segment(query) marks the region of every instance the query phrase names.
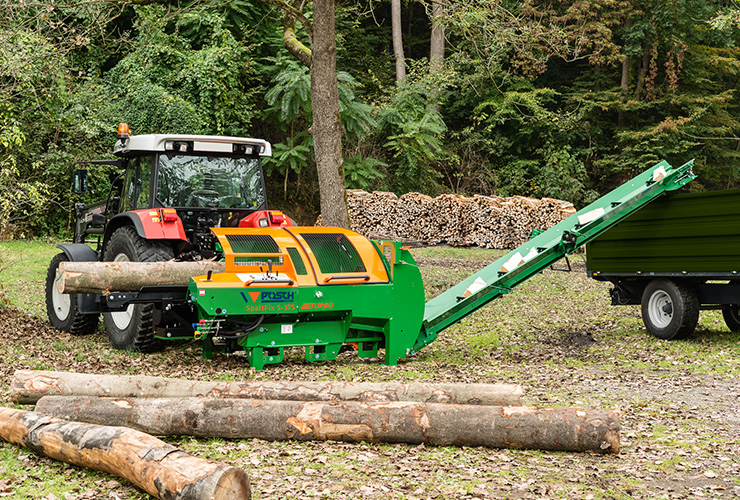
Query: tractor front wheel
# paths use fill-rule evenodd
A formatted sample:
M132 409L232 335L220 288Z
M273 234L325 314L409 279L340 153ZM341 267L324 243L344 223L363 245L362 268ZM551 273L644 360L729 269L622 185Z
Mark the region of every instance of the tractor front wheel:
M53 257L48 268L45 286L45 293L47 314L50 322L56 329L75 335L85 335L93 333L97 328L99 320L99 314L80 314L78 311L76 294L64 294L58 291L56 284L57 272L60 263L70 260L63 252Z
M125 311L104 313L104 322L107 335L112 345L117 349L147 352L155 349L155 309L154 304L131 304ZM110 238L104 253L104 261L122 262L126 261L137 262L148 262L167 261L174 257L172 249L169 245L161 242L147 240L139 236L134 227L126 226L115 231Z

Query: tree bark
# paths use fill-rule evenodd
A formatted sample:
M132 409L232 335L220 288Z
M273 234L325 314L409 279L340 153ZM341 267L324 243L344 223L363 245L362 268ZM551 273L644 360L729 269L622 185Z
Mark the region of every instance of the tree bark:
M507 407L404 402L373 403L349 401L339 402L314 402L197 398L109 398L46 396L37 402L36 411L48 415L90 422L107 422L127 426L157 435L185 435L239 439L289 440L326 440L421 444L440 446L482 446L496 448L517 448L570 451L588 451L619 453L619 426L618 413L613 411L566 408Z
M635 95L635 99L638 100L640 99L649 67L652 49L652 45L648 44L644 49L637 80L636 84Z
M281 8L283 12L283 43L286 49L295 57L305 65L310 68L312 59L312 51L299 40L295 33L296 23L298 20L302 23L310 41L312 40L313 32L313 24L301 13L306 3L302 0L295 0L290 4L283 0L262 0L268 3L275 5Z
M629 89L630 67L631 59L629 56L625 56L622 62L621 69L622 67L620 86L621 90L620 103L625 104L627 97L627 93ZM624 111L620 106L618 113L618 127L623 129L626 125L626 123Z
M161 377L139 376L96 375L49 371L17 370L11 381L11 400L21 404L34 404L42 397L48 395L73 396L142 397L204 397L266 399L309 401L344 401L353 400L378 402L405 401L510 406L520 404L523 391L519 385L498 384L410 383L312 382L247 381L227 382L194 381Z
M0 438L10 443L28 448L39 454L68 463L107 472L126 479L156 498L171 500L227 500L249 499L251 495L247 474L242 469L192 456L150 435L125 427L112 427L60 420L32 412L0 407Z
M325 225L349 228L349 219L344 182L344 170L341 139L341 128L339 110L338 84L336 72L336 44L335 33L334 0L314 0L313 21L314 27L311 74L311 96L313 116L311 131L314 138L314 144L318 173L320 196L320 208Z
M110 291L137 291L143 286L163 286L178 285L187 286L191 277L206 275L210 271L217 273L224 272L226 265L222 262L209 261L187 262L177 262L173 261L159 262L74 262L60 262L56 282L57 290L61 293L106 293Z
M432 29L430 39L430 74L436 74L441 70L443 65L445 48L445 30L443 21L444 17L444 9L446 4L446 0L432 0L431 17Z
M405 80L406 76L405 59L402 38L401 7L401 0L391 0L392 41L395 60L396 78L397 83Z

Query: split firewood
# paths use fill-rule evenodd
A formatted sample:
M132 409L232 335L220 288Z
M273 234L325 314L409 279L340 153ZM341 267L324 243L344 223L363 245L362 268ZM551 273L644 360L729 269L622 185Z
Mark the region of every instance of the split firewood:
M482 446L486 447L615 453L619 451L619 421L617 412L606 410L589 410L574 408L547 408L490 406L403 402L372 403L351 401L335 402L321 402L195 398L110 398L47 396L38 401L36 411L47 415L90 422L108 422L118 425L125 425L156 435L185 435L239 439L288 440L326 440L421 444L440 446Z
M160 377L81 374L66 372L17 370L11 381L11 398L15 403L34 404L44 395L131 397L204 397L270 399L309 401L339 401L348 400L371 401L408 401L489 405L519 405L523 391L520 385L496 384L409 383L329 382L251 381L215 382L186 380Z
M56 281L57 290L61 293L105 293L111 291L137 291L144 286L161 286L174 285L187 286L191 277L205 275L210 271L217 273L225 271L225 264L221 262L203 260L192 262L178 262L174 261L152 262L61 262L58 269Z
M400 197L388 192L368 192L361 190L346 190L351 229L366 236L381 239L398 239L431 243L442 242L457 246L477 245L488 248L512 249L528 240L534 229L545 231L576 212L572 204L565 201L548 198L538 199L520 196L506 198L479 196L467 197L455 194L444 194L434 198L414 192L404 194ZM315 225L322 225L320 216Z
M240 500L251 498L248 474L239 468L190 455L146 433L123 426L111 427L52 418L39 413L8 408L0 408L0 438L15 445L27 447L36 453L71 464L103 471L124 478L156 498L170 500Z

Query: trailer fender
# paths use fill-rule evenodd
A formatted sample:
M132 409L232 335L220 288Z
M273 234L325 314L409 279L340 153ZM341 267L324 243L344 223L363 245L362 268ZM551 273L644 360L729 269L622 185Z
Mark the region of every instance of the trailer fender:
M98 261L98 255L92 248L85 244L79 243L64 243L56 245L57 248L61 249L68 259L69 261L78 262Z

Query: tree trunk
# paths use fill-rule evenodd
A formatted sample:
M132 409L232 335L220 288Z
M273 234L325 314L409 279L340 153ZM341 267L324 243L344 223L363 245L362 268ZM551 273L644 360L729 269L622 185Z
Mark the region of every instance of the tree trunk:
M341 139L342 131L339 116L339 101L336 71L336 52L334 0L314 0L313 5L313 23L306 19L302 12L307 2L295 0L292 4L281 0L260 0L280 7L283 12L283 43L291 54L311 68L311 96L313 119L310 131L314 138L314 148L319 182L320 208L325 225L349 228L349 220L344 182L344 170ZM306 29L311 45L310 49L300 42L295 33L296 20L300 21Z
M446 4L446 0L433 0L432 5L431 18L432 28L430 40L430 74L437 74L442 68L444 59L445 43L445 30L443 22L444 16L444 9Z
M159 262L74 262L60 262L56 282L57 290L61 293L95 293L99 294L111 291L137 291L143 286L162 286L176 285L187 286L191 277L206 275L210 271L217 273L224 272L226 265L222 262L209 261L187 262L177 262L173 261Z
M631 59L629 56L625 56L621 68L622 68L620 86L621 89L620 104L624 104L627 98L627 94L629 87L630 67ZM620 106L618 113L618 127L623 129L626 125L624 111Z
M339 113L338 85L336 71L336 51L334 5L334 0L315 0L313 4L313 38L311 76L311 98L313 114L313 122L311 132L314 138L314 144L318 173L321 212L325 225L349 228L349 220L344 182L344 170L341 139L341 127Z
M648 44L644 49L641 63L636 84L635 95L635 99L639 100L642 92L649 67L650 63L652 49L652 45Z
M319 401L341 401L354 400L380 402L395 401L407 401L509 406L521 404L522 390L519 385L496 384L411 383L311 382L248 381L228 382L193 381L160 377L140 376L96 375L49 371L17 370L11 381L11 400L21 404L34 404L44 395L74 396L141 397L203 397Z
M518 448L571 451L589 451L619 453L619 428L618 413L613 411L554 408L509 407L403 402L373 403L348 401L340 402L314 402L197 398L126 398L122 399L82 397L47 396L38 401L36 411L44 414L89 422L106 422L127 426L157 435L185 435L239 439L288 440L326 440L421 444L440 446L483 446L497 448Z
M401 82L405 80L406 76L405 59L402 38L401 7L401 0L391 0L392 39L393 48L395 60L396 76L396 81Z
M230 500L251 498L248 475L242 469L192 456L150 435L125 427L110 427L77 422L68 422L32 412L0 407L0 438L12 444L27 447L37 453L57 460L114 474L127 480L156 498L171 500Z

